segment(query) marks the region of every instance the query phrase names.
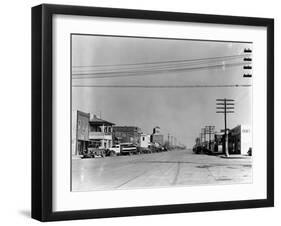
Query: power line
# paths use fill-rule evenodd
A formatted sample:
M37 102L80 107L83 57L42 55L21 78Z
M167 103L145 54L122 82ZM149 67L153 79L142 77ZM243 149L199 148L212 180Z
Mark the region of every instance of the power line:
M190 63L181 63L170 65L155 65L138 67L134 67L128 68L130 67L122 68L113 68L107 69L109 68L97 69L74 71L73 69L72 74L74 76L86 75L99 74L122 73L133 72L144 71L148 71L170 69L177 69L184 68L192 66L197 66L197 67L201 66L205 66L220 65L230 64L237 63L241 63L241 65L245 66L249 65L249 63L244 61L238 62L232 62L225 60L223 61L196 62Z
M76 65L71 67L76 68L94 67L100 67L117 66L135 65L158 64L166 63L177 62L183 62L198 61L203 60L216 59L231 58L242 57L246 57L251 55L251 53L249 53L245 54L231 55L218 57L200 58L191 59L179 60L162 61L146 62L135 63L121 64L112 64L94 65Z
M125 72L121 72L113 73L90 73L80 74L80 75L88 75L92 75L92 76L86 76L81 77L81 76L72 77L72 79L87 79L104 78L123 77L138 76L147 75L153 73L177 71L185 71L192 70L190 71L205 69L212 69L216 68L225 67L240 66L246 64L244 63L235 63L231 64L222 64L197 67L182 68L168 69L163 69L147 71L146 71L126 72L124 75ZM78 73L74 75L79 75ZM98 76L93 76L94 75L96 75Z
M82 67L80 70L73 70L72 73L76 73L77 74L82 73L86 73L111 72L116 72L122 70L120 71L134 70L138 69L140 70L149 69L166 68L175 67L179 67L195 65L215 63L215 61L218 61L218 59L207 60L203 59L199 61L181 62L174 63L156 64L146 65L126 66L122 65L124 66L105 68L107 67L99 68L89 68L85 70L84 69L81 71ZM220 62L230 61L237 60L236 58L230 58L228 59L220 59L219 63ZM250 62L241 61L244 62L246 66L252 63ZM245 58L241 59L242 60Z
M226 63L225 64L226 60L222 61L216 62L202 62L184 63L169 65L155 65L139 67L123 68L110 68L96 69L77 71L72 71L72 75L75 76L83 75L102 74L121 73L133 72L144 71L171 69L175 69L186 68L186 67L198 65L199 67L200 65L211 66L215 63L215 65L221 65L237 63L241 63L241 65L245 66L249 65L249 63L244 61L240 62L230 62Z
M176 68L190 66L198 65L198 66L206 64L206 65L222 62L221 65L223 62L232 61L236 59L227 59L229 60L213 61L208 61L202 62L204 61L192 62L187 62L168 64L163 64L159 65L155 64L156 65L142 66L136 66L111 68L107 68L95 69L97 68L82 70L72 70L73 75L77 75L85 73L99 73L120 72L124 72L136 70L142 70L157 69L172 68ZM247 64L245 61L245 65L249 65L248 61ZM241 64L243 62L242 60Z
M249 84L235 84L237 85L229 84L230 85L225 84L223 85L72 85L72 87L78 87L82 88L85 87L106 88L230 88L234 87L239 88L245 88L253 86Z

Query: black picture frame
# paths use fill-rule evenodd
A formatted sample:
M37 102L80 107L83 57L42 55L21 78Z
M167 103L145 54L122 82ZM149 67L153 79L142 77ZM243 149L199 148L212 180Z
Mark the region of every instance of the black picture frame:
M144 215L176 213L202 211L238 209L264 207L270 207L274 206L274 19L230 16L196 14L169 12L136 10L126 9L89 7L43 4L32 8L32 218L43 221L71 220L75 219L98 218ZM102 209L55 212L52 209L52 114L53 107L52 102L53 95L52 92L52 19L54 14L90 16L118 18L174 21L204 23L230 25L242 25L266 27L267 31L267 143L267 198L265 199L218 202L187 204L172 204L168 205Z

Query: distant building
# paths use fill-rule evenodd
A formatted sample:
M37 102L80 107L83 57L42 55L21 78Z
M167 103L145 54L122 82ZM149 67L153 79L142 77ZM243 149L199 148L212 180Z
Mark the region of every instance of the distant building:
M97 117L96 115L92 114L90 114L89 127L89 141L91 145L97 148L103 148L107 149L112 147L113 143L113 135L112 137L113 131L112 126L115 124L107 121Z
M161 145L164 145L164 135L162 134L161 133L160 127L159 126L155 126L157 127L153 128L153 134L151 136L151 142L153 143L157 143Z
M141 130L139 127L131 126L115 126L114 125L113 130L114 143L132 143L138 145L139 145L140 141Z
M144 148L148 148L149 144L150 146L151 135L145 134L141 134L140 137L140 147Z
M229 145L229 154L237 154L246 155L250 148L252 148L252 144L251 127L246 125L239 125L229 131L229 135L228 139Z
M72 155L82 155L83 151L87 148L87 146L89 139L89 124L90 114L79 111L72 111Z
M157 126L153 128L153 134L160 134L161 132L161 130L159 126Z
M215 132L214 135L214 144L213 148L214 152L219 153L224 153L225 155L224 144L224 132Z

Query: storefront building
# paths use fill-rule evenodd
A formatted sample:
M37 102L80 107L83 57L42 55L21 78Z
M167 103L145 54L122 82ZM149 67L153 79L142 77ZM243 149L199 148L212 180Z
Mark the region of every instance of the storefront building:
M153 128L153 134L151 136L151 141L152 143L156 143L163 146L164 144L164 136L165 135L161 134L161 130L159 126L155 126L157 127Z
M229 135L229 154L236 154L247 155L250 148L252 148L252 144L251 127L247 125L239 125L234 128L230 130Z
M150 138L151 136L147 134L141 134L140 137L140 147L144 148L148 148L151 143L150 141L152 139Z
M125 143L131 143L137 145L141 144L140 143L141 130L139 127L131 126L114 126L113 129L114 144Z
M76 156L80 155L84 154L83 153L87 148L87 147L89 140L89 124L90 114L82 112L83 111L72 111L72 155Z
M90 114L89 127L89 145L90 143L91 147L105 149L111 148L113 144L113 135L112 137L113 131L112 126L115 124L113 123L97 117L96 115L92 114Z

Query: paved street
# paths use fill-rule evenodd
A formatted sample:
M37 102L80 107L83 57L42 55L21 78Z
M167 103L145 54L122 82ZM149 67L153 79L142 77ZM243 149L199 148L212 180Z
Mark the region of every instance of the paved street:
M121 156L90 159L72 159L72 191L79 191L100 190L121 189L126 189L143 188L191 185L220 184L251 183L252 179L252 162L250 157L225 159L218 156L200 155L193 154L191 150L179 150L157 153L128 156Z

